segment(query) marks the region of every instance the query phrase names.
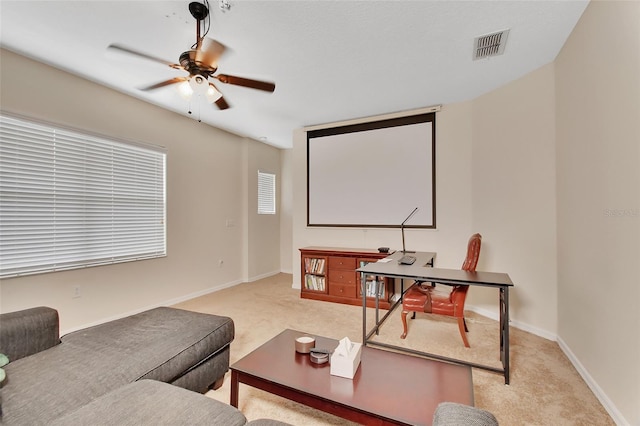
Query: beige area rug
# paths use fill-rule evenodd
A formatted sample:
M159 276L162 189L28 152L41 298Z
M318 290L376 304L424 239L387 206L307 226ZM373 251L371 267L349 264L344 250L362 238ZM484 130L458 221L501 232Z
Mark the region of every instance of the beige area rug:
M501 425L610 425L615 424L556 343L511 327L510 331L511 385L505 385L503 375L473 368L475 406L493 412ZM280 274L272 277L232 287L175 305L179 308L232 317L236 328L236 337L231 346L231 364L287 328L338 339L346 336L355 341L362 342L362 307L301 299L299 290L292 289L292 275ZM399 338L402 332L400 309L396 309L384 324L376 340L441 355L500 367L498 322L473 313L468 314L469 340L471 348L464 348L455 320L419 313L417 318L409 321L409 332L405 341ZM239 407L248 419L271 418L297 425L350 425L348 421L244 385L240 385ZM208 396L228 404L230 391L230 372L219 390L207 392ZM367 317L370 329L374 322L374 309L367 309ZM402 410L401 396L397 404L398 410Z

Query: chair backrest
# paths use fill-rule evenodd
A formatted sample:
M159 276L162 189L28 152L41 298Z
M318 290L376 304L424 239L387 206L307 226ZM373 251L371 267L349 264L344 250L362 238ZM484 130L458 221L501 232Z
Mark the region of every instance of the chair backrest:
M468 243L467 254L461 269L468 271L475 271L478 262L480 251L482 237L478 232L470 237ZM464 307L466 296L469 286L467 285L459 285L454 286L450 294L450 302L456 306L454 316L458 317L463 317Z
M462 266L461 270L471 271L475 271L478 261L480 252L482 236L478 232L470 237L468 243L467 254Z

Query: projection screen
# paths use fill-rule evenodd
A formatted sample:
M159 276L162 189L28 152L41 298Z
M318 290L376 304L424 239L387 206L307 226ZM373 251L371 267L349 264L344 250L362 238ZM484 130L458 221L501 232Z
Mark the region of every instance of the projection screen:
M332 227L398 227L417 206L417 213L404 225L408 228L435 228L435 112L378 121L307 131L307 226Z

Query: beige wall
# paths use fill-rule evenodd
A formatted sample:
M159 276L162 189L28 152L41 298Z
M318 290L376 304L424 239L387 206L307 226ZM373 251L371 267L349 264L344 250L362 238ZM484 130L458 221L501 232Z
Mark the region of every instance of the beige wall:
M281 208L277 206L275 215L269 215L257 214L257 170L276 174L276 202L281 199L282 193L279 188L282 178L280 163L280 150L274 148L258 141L250 141L248 145L248 169L246 175L248 179L247 209L245 211L248 217L248 224L247 228L249 239L245 245L248 251L247 262L247 270L249 275L245 281L250 281L276 274L280 272L280 222ZM259 242L269 242L263 245Z
M640 425L640 271L639 267L640 257L640 2L609 2L593 1L588 7L556 60L558 251L558 287L559 337L582 371L589 375L595 392L605 394L615 407L608 407L617 424Z
M293 244L293 193L293 179L292 175L293 169L293 149L281 150L281 164L282 176L281 183L280 212L280 253L281 271L291 274L293 271L292 255L293 251L292 242Z
M555 121L554 68L551 64L472 101L472 178L469 183L472 187L473 208L472 221L473 227L483 234L482 259L487 270L508 272L515 285L510 294L512 318L517 326L553 340L557 332L557 314L555 168ZM471 305L482 306L496 299L489 289L479 289L471 294Z
M0 99L3 110L119 138L161 145L167 147L167 258L1 280L0 285L0 311L6 312L39 305L53 306L60 311L62 331L69 330L151 307L177 301L270 273L278 272L280 267L279 251L272 248L279 246L279 218L273 218L267 223L257 217L256 210L248 208L249 198L255 196L255 169L264 167L279 174L279 150L205 125L1 49ZM81 298L72 298L74 286L80 286ZM227 227L227 220L233 221L235 226Z

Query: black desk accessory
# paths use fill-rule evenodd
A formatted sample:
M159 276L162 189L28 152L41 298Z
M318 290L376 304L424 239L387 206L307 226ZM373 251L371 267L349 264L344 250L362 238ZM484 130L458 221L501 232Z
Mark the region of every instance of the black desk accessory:
M402 223L401 225L402 241L402 252L403 254L410 253L415 253L415 251L407 251L405 246L404 225L418 210L418 207L416 207Z
M416 257L408 255L404 255L398 260L398 264L405 265L409 265L413 264L416 260Z

